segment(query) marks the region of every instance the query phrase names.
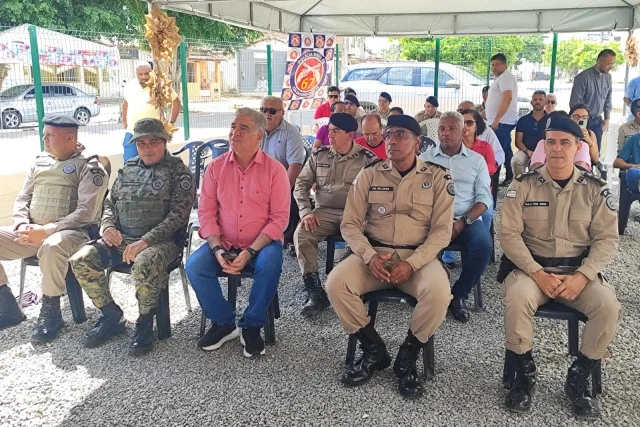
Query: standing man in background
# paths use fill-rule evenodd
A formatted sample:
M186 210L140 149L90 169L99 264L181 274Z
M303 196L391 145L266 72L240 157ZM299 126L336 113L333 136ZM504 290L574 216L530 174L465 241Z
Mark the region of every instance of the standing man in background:
M625 91L624 98L623 97L624 102L629 109L629 113L627 117L627 121L634 121L634 115L631 108L631 104L633 100L640 99L640 75L630 81Z
M496 78L489 88L487 99L485 103L485 107L486 121L495 132L505 153L505 165L506 173L505 180L499 185L504 186L509 185L513 178L513 172L511 166L511 162L513 155L511 146L512 140L511 134L518 120L518 109L517 105L518 95L517 79L508 69L506 56L502 53L498 53L491 58L491 69Z
M597 140L598 151L600 152L601 148L602 134L608 130L610 115L612 107L612 78L610 72L616 61L616 53L610 49L604 49L598 55L596 63L594 66L583 71L576 76L574 80L570 98L570 108L577 104L586 104L591 115L588 121L588 129L595 133ZM601 115L604 114L604 121Z
M136 75L137 79L129 82L125 87L123 91L122 114L122 122L126 131L123 142L124 152L124 162L138 155L136 144L130 142L133 135L133 129L137 121L144 118L152 118L159 119L159 113L158 108L150 104L150 89L147 84L151 77L152 67L149 62L142 62L136 66ZM171 93L172 104L171 108L170 123L174 125L181 110L181 102L176 92L172 88Z

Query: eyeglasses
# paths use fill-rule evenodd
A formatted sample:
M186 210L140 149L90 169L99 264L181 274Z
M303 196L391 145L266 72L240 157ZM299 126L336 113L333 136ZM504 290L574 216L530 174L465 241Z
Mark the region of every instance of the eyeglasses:
M473 120L468 120L464 121L464 126L467 127L471 127L475 125L477 123Z
M260 112L264 113L262 114L267 114L274 115L279 111L281 111L281 109L274 108L270 108L260 107Z
M395 131L388 131L384 132L383 136L384 140L389 140L393 138L397 141L404 140L406 137L410 132L409 132L405 130L397 130Z
M339 95L328 95L328 98L331 99L339 99Z
M571 116L572 119L576 121L584 120L588 120L589 118L589 116L587 115L581 115L575 114Z
M556 101L551 100L547 100L546 103L549 104L555 105L556 103Z
M348 107L348 106L355 105L355 104L349 101L345 101L344 104L344 105Z

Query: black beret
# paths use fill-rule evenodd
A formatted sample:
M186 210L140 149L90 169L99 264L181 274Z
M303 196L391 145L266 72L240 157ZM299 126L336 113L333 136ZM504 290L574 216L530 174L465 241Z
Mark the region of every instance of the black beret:
M437 98L433 96L429 96L428 98L427 96L426 102L430 103L432 105L437 108L439 105Z
M356 96L352 95L349 94L344 97L344 102L348 101L354 104L358 107L360 107L360 104Z
M583 137L583 133L581 128L574 121L567 117L560 115L556 115L551 117L547 120L546 127L546 131L560 131L568 133L574 136L579 139Z
M330 116L329 123L342 130L346 132L353 132L357 131L358 127L358 122L354 117L347 113L335 113Z
M43 123L46 125L63 128L77 128L81 125L75 118L69 115L57 113L51 113L44 116Z
M383 98L384 98L390 102L392 102L392 99L389 93L385 92L381 92L379 96Z
M638 111L639 113L640 109L640 98L638 99L636 99L631 102L630 107L632 114L633 115L635 116Z
M412 117L408 115L390 115L387 120L386 128L395 127L399 127L404 128L412 132L416 135L420 135L421 129L417 121Z

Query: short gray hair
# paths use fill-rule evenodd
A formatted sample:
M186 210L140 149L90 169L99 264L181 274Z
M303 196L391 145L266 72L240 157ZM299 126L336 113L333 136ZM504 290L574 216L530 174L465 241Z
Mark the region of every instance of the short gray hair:
M149 68L151 71L152 69L152 67L150 63L149 62L141 61L137 63L136 66L135 70L137 71L140 68Z
M458 123L459 128L462 129L464 125L464 118L462 114L456 111L447 111L449 112L444 112L440 118L440 122L441 121L446 118L454 118Z
M266 132L267 123L264 115L257 111L253 109L246 107L242 107L237 109L235 113L235 117L246 116L250 117L254 123L255 131L256 133L261 131Z
M283 100L279 97L273 96L269 96L262 98L261 103L261 104L264 102L270 102L268 101L278 102L281 108L285 107L284 106Z

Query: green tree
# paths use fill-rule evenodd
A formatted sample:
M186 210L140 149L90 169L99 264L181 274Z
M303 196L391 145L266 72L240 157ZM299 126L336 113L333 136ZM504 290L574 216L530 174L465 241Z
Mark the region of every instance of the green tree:
M599 52L604 49L612 49L616 54L616 66L620 65L624 63L624 57L619 45L619 43L612 41L605 44L587 40L572 38L558 43L557 57L556 62L558 69L571 75L573 75L577 72L593 66L595 63ZM545 64L551 64L551 51L547 50L544 56Z

